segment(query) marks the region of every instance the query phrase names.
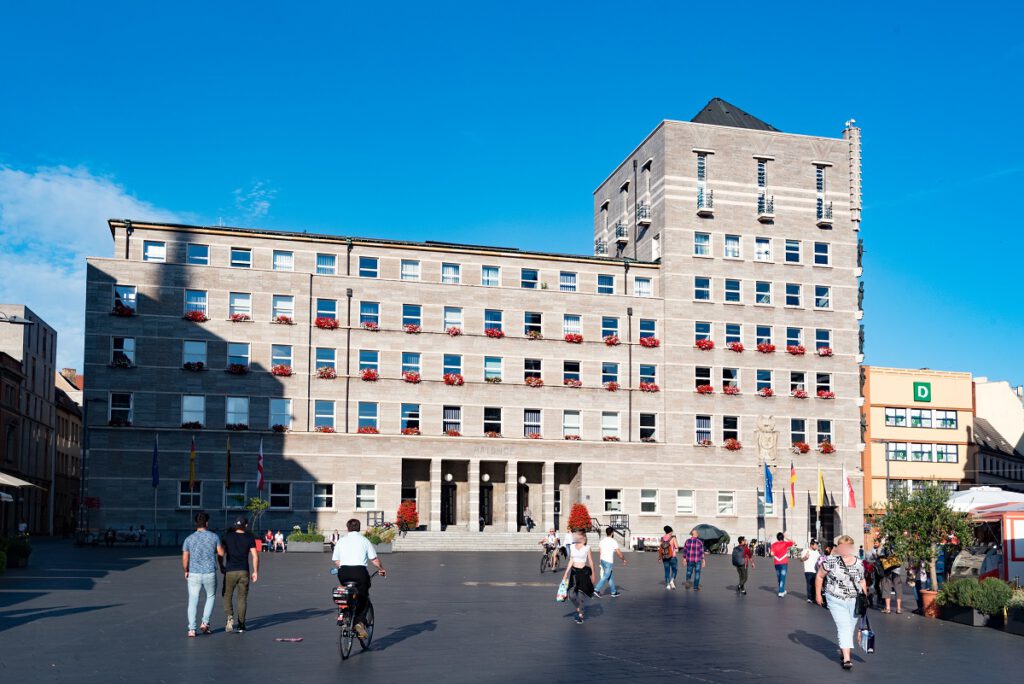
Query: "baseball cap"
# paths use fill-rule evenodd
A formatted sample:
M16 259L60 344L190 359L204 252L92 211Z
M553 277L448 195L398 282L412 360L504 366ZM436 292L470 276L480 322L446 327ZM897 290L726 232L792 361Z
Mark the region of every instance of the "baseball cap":
M243 518L238 518L233 522L233 527L238 528L243 528L247 526L247 521Z

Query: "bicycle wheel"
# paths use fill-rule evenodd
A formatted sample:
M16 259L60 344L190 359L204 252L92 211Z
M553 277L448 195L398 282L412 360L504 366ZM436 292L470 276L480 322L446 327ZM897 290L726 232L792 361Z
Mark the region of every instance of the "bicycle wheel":
M543 575L547 570L550 564L549 554L545 553L542 556L540 567L540 573Z
M364 626L367 633L366 639L359 639L362 650L368 649L372 640L374 627L374 612L372 604L371 602L367 608Z
M350 656L355 636L353 628L353 617L354 613L350 610L348 610L342 623L339 638L339 646L341 658L346 659Z

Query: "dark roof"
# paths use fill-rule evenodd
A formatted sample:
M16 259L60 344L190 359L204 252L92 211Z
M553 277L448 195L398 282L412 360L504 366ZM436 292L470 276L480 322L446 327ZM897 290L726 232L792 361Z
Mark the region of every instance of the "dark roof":
M993 452L998 452L1005 455L1012 455L1024 458L1003 436L999 431L995 428L985 419L976 416L974 420L974 428L972 436L972 441L981 448Z
M692 118L691 122L714 125L759 130L780 132L776 128L733 105L717 97L712 99Z

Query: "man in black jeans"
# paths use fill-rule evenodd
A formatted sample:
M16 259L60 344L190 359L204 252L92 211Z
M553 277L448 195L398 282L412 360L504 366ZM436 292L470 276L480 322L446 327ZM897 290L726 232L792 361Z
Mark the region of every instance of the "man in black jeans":
M245 624L249 583L257 581L259 560L255 540L246 530L246 519L238 518L221 542L225 552L223 556L218 558L224 578L223 589L223 604L226 620L226 632L244 633L246 628ZM237 588L237 601L233 607L233 598ZM251 557L252 571L250 576L249 567Z
M360 533L360 520L352 519L347 522L348 533L336 543L332 559L338 568L339 585L349 581L357 583L357 599L354 618L354 629L359 639L365 639L368 635L364 625L369 601L370 577L366 565L372 561L381 576L385 578L386 574L371 542Z

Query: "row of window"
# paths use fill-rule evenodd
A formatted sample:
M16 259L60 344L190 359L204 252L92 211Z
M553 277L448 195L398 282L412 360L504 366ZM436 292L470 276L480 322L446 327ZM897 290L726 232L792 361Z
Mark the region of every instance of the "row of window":
M949 492L956 492L959 488L959 483L955 481L946 481L902 479L890 479L888 485L889 496L892 497L898 492L920 492L930 485L937 485L943 488Z
M891 427L933 428L942 429L956 429L958 425L957 411L951 410L913 409L885 407L885 425Z
M190 243L186 245L185 263L193 265L210 265L210 245ZM439 281L443 284L464 284L463 268L461 263L445 262L440 265ZM162 263L167 261L166 242L146 240L143 244L143 261ZM375 279L381 276L380 258L361 255L358 259L358 277ZM540 269L520 268L518 286L525 289L547 289L547 283L540 280ZM251 248L231 247L229 262L230 267L249 269L253 267L253 252ZM338 260L335 254L317 253L316 258L315 274L320 275L338 275ZM272 250L272 271L294 271L295 263L294 251ZM401 259L399 275L402 281L422 281L421 261L412 259ZM496 265L482 265L479 284L483 286L500 287L502 282L501 267ZM559 271L558 276L558 290L564 292L584 291L579 288L580 273L573 271ZM598 274L592 290L598 294L616 294L616 277L612 274ZM633 276L633 295L648 297L652 295L652 279L648 277Z
M832 214L831 202L826 202L826 193L828 185L827 171L829 164L814 163L815 202L815 216L818 221L824 220L831 224ZM768 174L769 159L761 158L756 160L756 173L757 187L756 202L758 214L774 215L774 197L769 195ZM698 208L710 207L710 189L707 184L710 177L710 155L705 152L696 152L697 200Z
M1018 480L1024 480L1024 464L1010 462L1004 459L987 456L981 457L982 472L991 475L997 476L1005 479Z
M809 285L805 291L804 284L786 282L784 286L781 301L786 308L805 308L805 294L813 293L812 308L819 310L829 310L833 309L832 287L828 285ZM727 303L744 304L746 301L742 279L723 278L718 300ZM779 303L776 293L775 283L768 281L754 281L753 304L761 306L773 306ZM701 302L714 302L713 278L704 276L694 276L693 300ZM747 291L749 296L749 285Z
M675 490L675 515L697 515L696 490L688 489ZM731 490L717 490L715 501L715 514L721 517L737 515L736 504L736 492ZM661 491L657 489L640 489L640 514L663 514L661 507ZM604 513L624 513L623 496L623 489L619 488L604 489ZM775 516L775 508L773 503L766 503L763 490L757 490L759 516Z
M959 459L959 450L957 444L937 444L919 443L888 442L885 444L887 461L901 461L947 463L957 463Z
M178 496L178 508L197 509L202 507L204 484L216 491L216 485L199 480L192 482L185 480L179 481ZM267 485L269 510L291 510L293 506L293 482L268 482ZM229 484L221 483L222 491L222 508L229 510L243 510L248 500L247 495L247 482L233 482ZM335 485L331 483L313 483L312 502L313 510L333 510L335 506ZM354 484L354 510L377 510L377 489L375 484ZM250 487L255 488L255 482Z
M805 264L804 241L786 238L783 242L783 264ZM774 239L769 237L754 237L754 262L775 263ZM722 257L726 259L744 260L743 236L724 234L722 244ZM831 243L813 241L808 261L815 266L832 266ZM714 256L712 234L707 232L694 232L693 256L710 257Z

